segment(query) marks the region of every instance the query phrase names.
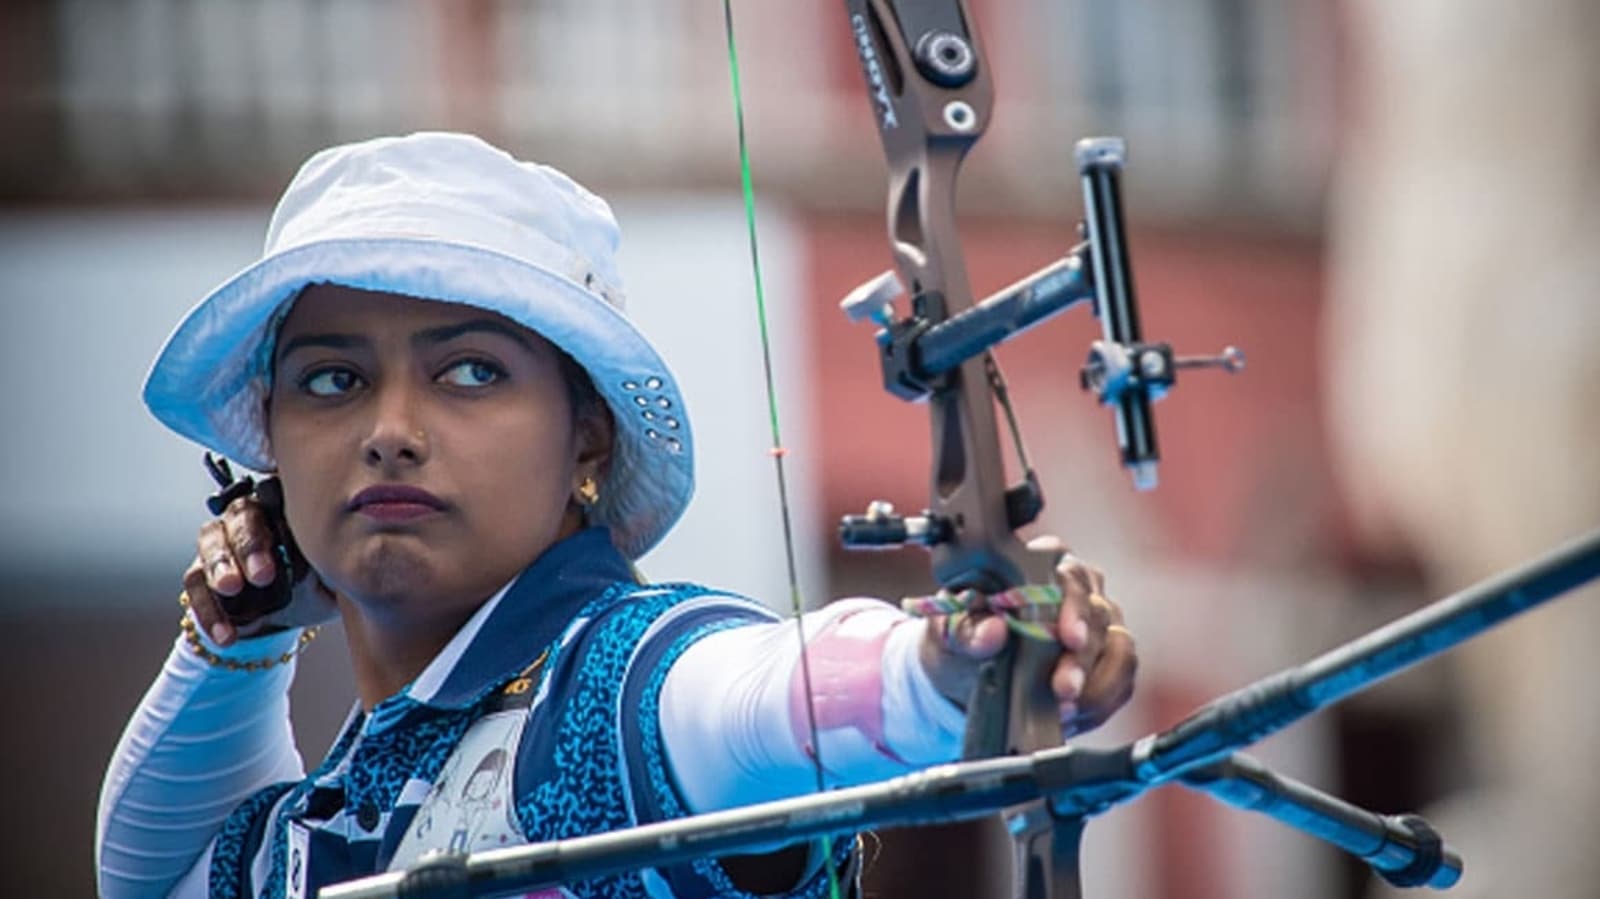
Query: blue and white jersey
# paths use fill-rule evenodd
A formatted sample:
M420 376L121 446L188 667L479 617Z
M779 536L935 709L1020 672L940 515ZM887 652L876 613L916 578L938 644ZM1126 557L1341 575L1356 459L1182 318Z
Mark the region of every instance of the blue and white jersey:
M592 528L554 546L476 614L419 679L366 714L355 709L324 761L302 781L264 787L236 808L212 844L207 886L212 897L311 897L320 887L387 870L400 870L430 849L473 851L596 833L688 815L665 756L658 715L662 683L675 660L697 639L728 628L774 620L774 614L754 602L692 585L640 585L603 530ZM535 895L586 897L661 896L742 896L712 859L670 868L566 885ZM817 870L792 895L825 896L827 874ZM847 862L851 841L839 841L840 862Z

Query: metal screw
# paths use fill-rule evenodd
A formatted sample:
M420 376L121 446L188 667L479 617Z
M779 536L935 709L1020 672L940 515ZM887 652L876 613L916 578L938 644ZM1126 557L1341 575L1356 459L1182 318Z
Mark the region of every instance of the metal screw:
M939 30L925 33L918 39L914 52L919 68L930 78L946 87L957 87L971 79L976 66L976 57L970 44L962 37L952 32Z
M970 105L962 101L953 101L944 106L944 121L954 130L964 132L972 130L977 124L977 114Z
M1177 368L1220 368L1229 373L1236 373L1245 369L1245 354L1235 346L1226 346L1218 356L1206 357L1179 357L1175 362Z

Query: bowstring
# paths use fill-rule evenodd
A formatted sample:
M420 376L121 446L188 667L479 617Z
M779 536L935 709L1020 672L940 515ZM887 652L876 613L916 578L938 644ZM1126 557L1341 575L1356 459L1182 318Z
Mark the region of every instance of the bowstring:
M737 134L741 183L753 277L768 409L771 449L779 496L791 608L800 645L800 662L812 758L815 766L817 793L825 792L826 786L802 616L804 611L795 559L792 523L784 461L787 452L782 443L767 313L758 246L753 185L744 118L740 73L737 54L731 0L722 0ZM833 839L825 834L821 839L831 899L841 899L840 881L833 855Z

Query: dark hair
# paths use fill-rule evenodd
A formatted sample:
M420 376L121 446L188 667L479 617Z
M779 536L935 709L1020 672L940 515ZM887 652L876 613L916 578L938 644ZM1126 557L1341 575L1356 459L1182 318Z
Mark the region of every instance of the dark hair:
M604 400L600 395L586 369L562 349L551 344L556 354L560 373L566 386L569 403L573 415L574 423L587 417L599 415L609 415L609 410Z
M586 423L592 424L611 436L607 456L601 467L602 474L608 471L613 460L611 454L615 447L615 420L607 403L599 393L586 369L562 349L550 344L556 355L559 370L566 387L571 413L571 423L574 430Z

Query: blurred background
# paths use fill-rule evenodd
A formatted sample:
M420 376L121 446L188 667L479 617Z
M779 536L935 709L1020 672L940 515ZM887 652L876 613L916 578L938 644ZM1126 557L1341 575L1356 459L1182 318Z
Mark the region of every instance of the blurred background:
M1110 421L1075 385L1096 322L1081 309L1032 331L999 352L1049 501L1041 526L1105 568L1141 645L1141 690L1128 709L1087 743L1116 743L1171 724L1205 699L1318 652L1600 523L1600 58L1600 6L1586 0L971 0L997 88L994 122L967 167L961 199L968 265L980 297L1062 256L1073 243L1080 205L1070 147L1084 135L1126 136L1129 235L1146 336L1195 355L1240 345L1251 365L1241 377L1197 373L1158 407L1162 487L1141 495L1117 467ZM642 565L653 577L695 577L780 603L786 597L720 3L704 0L5 0L0 18L0 379L0 703L8 724L0 752L14 801L0 843L10 895L93 895L92 838L98 783L119 732L175 636L177 586L210 488L195 448L158 427L138 402L144 369L185 308L256 257L274 197L307 154L332 143L422 129L472 130L524 157L556 164L612 200L623 223L630 310L674 362L695 418L701 490L685 523ZM845 322L835 301L887 265L884 168L842 3L734 4L803 583L807 598L921 593L929 579L921 553L844 555L832 540L835 519L877 498L920 509L929 452L924 412L881 391L869 329ZM1592 588L1269 740L1258 753L1282 771L1381 812L1422 810L1468 860L1459 896L1600 897L1600 710L1590 665L1600 602ZM1085 845L1086 896L1188 899L1379 896L1363 867L1298 834L1171 787L1092 822ZM872 896L1004 895L992 829L888 832L868 873ZM301 751L319 759L354 695L338 634L326 635L302 660L294 698Z

